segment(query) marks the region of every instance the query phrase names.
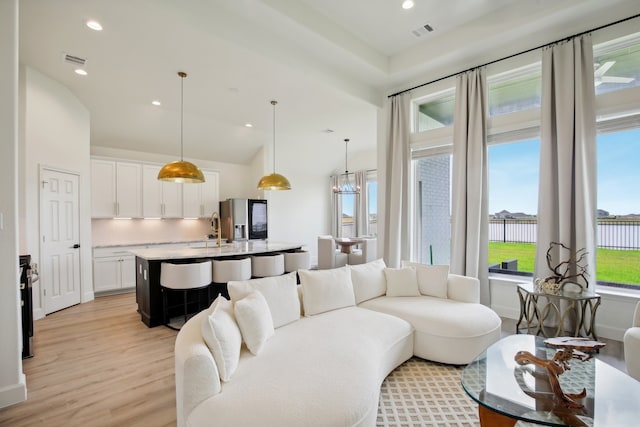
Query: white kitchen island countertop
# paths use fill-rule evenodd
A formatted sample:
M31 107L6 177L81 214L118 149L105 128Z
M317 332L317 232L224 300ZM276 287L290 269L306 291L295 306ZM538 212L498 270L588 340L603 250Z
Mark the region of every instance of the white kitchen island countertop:
M212 258L242 255L248 255L273 252L294 250L303 247L298 243L293 243L256 240L257 241L247 241L228 243L222 243L222 247L215 247L215 241L203 242L201 246L176 247L170 248L156 247L136 249L129 251L136 256L150 261L155 260L187 259L192 258Z

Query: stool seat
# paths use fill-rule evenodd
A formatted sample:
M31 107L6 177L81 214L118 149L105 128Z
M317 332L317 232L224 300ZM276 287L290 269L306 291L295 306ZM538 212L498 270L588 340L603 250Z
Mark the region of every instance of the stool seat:
M170 325L169 318L168 292L175 291L181 291L183 298L182 302L184 321L186 323L189 313L188 306L188 295L189 291L196 291L209 286L212 280L212 266L211 261L202 261L189 263L177 264L165 262L161 263L160 282L163 298L163 316L164 324L170 328L176 330L180 329ZM200 296L198 294L197 305L197 312L201 311Z
M251 259L252 277L268 277L282 275L285 271L283 254L277 254L254 256Z
M308 251L297 251L295 252L288 252L284 253L284 261L285 265L284 269L286 273L296 271L302 269L308 270L310 267L310 255Z
M247 257L248 258L236 259L213 260L213 283L226 283L230 281L247 280L251 278L252 270L251 259Z

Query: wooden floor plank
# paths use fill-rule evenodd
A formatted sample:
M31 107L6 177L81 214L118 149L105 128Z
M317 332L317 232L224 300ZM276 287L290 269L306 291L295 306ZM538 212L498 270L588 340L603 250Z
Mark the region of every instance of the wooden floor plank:
M27 401L4 409L0 409L0 426L24 427L35 426L176 426L175 401L174 361L173 350L176 332L164 327L146 328L136 311L135 294L129 293L104 297L54 313L35 322L34 358L23 360L28 392Z

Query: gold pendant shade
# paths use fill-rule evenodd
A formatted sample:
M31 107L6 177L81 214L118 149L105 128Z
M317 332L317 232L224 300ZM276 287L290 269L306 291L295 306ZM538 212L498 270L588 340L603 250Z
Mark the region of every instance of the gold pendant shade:
M158 174L157 179L163 181L167 181L179 183L201 183L206 181L202 171L194 164L187 161L182 160L180 161L174 161L164 165Z
M278 101L272 100L271 103L273 107L273 168L274 170L272 174L266 175L261 178L257 186L258 189L263 190L291 190L291 185L288 179L282 175L275 172L275 159L276 161L275 152L275 107Z
M168 163L162 167L158 174L157 179L162 181L166 181L178 183L201 183L205 182L205 177L201 170L194 164L183 159L183 89L183 84L184 80L187 76L187 74L183 72L178 72L178 75L181 79L181 103L180 108L181 114L180 119L180 135L181 153L180 160Z
M266 175L261 178L258 184L258 188L264 190L291 190L291 185L287 178L280 174L276 173L271 173L273 174Z

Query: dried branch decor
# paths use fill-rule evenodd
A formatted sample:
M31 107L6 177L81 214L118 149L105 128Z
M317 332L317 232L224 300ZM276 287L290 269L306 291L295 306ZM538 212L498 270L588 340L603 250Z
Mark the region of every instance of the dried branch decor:
M544 282L550 283L561 284L567 282L571 282L576 283L582 287L588 287L588 275L586 260L586 256L588 253L584 247L574 252L571 248L561 243L555 242L551 242L546 254L547 264L549 268L554 274L544 279ZM558 259L558 263L553 265L552 254L556 247L559 254ZM567 259L563 260L563 253L567 253Z

